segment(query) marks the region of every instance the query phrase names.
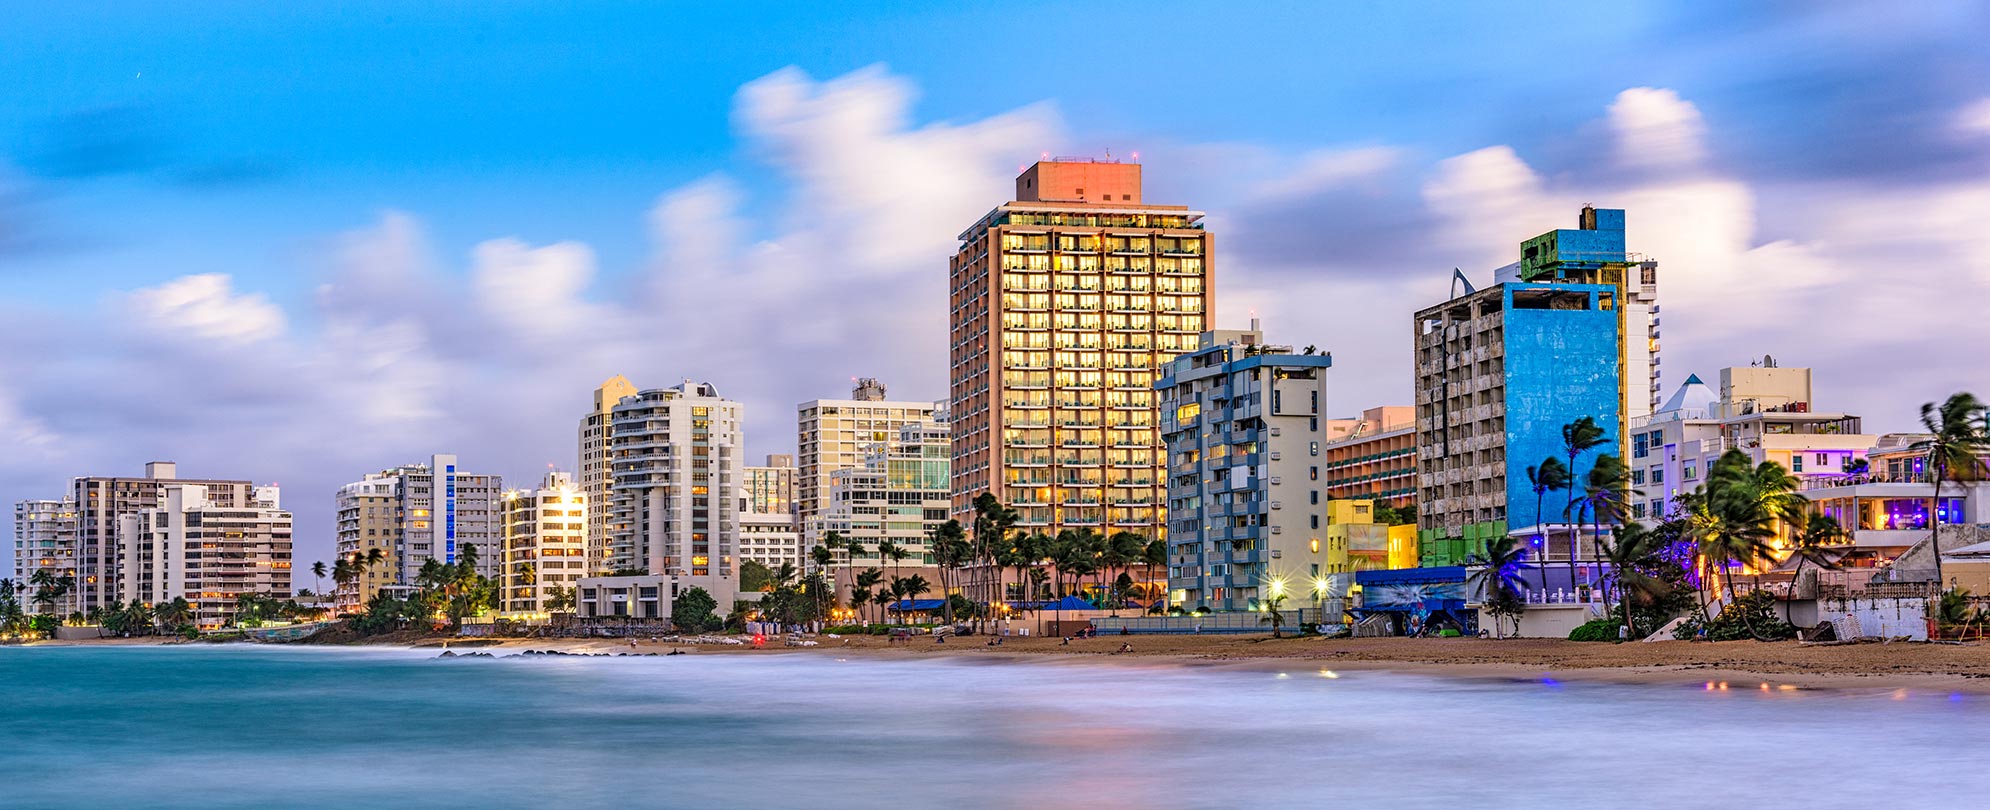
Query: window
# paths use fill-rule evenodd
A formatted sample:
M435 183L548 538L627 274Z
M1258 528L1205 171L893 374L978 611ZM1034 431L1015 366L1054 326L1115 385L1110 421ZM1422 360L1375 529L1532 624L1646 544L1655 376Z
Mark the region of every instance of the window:
M1650 479L1652 484L1660 484L1664 483L1664 472L1662 467L1653 467L1651 470L1651 475Z
M1691 463L1683 465L1682 474L1682 479L1688 481L1695 480L1697 474L1695 465Z
M1310 492L1310 503L1316 505L1319 503L1319 493L1316 489Z
M1315 456L1319 456L1320 442L1315 441L1310 443L1310 455Z
M1828 468L1829 460L1829 455L1825 453L1818 453L1815 457L1815 463L1818 468Z
M1318 481L1318 466L1309 467L1309 472L1310 480Z
M1319 515L1309 515L1310 528L1317 530L1319 527Z
M1643 458L1647 456L1649 452L1649 447L1648 434L1640 433L1634 435L1634 441L1633 452L1634 458Z
M1790 472L1802 472L1804 459L1802 453L1792 453L1791 458Z

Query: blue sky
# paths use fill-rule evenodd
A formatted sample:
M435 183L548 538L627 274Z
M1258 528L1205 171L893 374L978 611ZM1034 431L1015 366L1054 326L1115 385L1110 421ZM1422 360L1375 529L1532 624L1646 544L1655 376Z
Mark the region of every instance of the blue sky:
M1408 400L1407 314L1439 293L1452 265L1483 275L1530 235L1569 223L1581 202L1630 208L1631 242L1664 266L1668 382L1768 353L1819 369L1821 395L1887 429L1906 429L1917 404L1986 381L1970 345L1989 335L1963 303L1990 285L1980 214L1990 199L1990 13L1979 4L1633 3L1147 4L285 4L43 4L0 31L0 425L0 499L56 494L70 475L134 472L150 457L176 457L188 473L284 481L305 557L329 553L329 501L338 482L439 451L517 479L573 460L572 427L593 383L615 372L652 386L695 375L747 401L753 453L788 450L794 402L838 393L850 376L880 374L908 399L944 394L941 279L953 233L1006 196L1008 177L1040 153L1142 155L1151 198L1204 208L1218 232L1218 318L1263 314L1276 337L1335 351L1337 410Z

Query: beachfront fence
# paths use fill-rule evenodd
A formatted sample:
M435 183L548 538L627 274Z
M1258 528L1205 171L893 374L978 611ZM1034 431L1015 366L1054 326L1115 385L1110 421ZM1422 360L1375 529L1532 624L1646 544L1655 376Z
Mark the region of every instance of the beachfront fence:
M1100 635L1122 634L1122 629L1131 634L1225 634L1268 633L1272 630L1263 613L1236 612L1207 614L1203 616L1176 615L1162 616L1098 617L1090 620ZM1321 611L1314 608L1284 609L1282 629L1289 633L1299 633L1301 625L1319 622ZM1336 611L1333 618L1338 622L1341 614Z

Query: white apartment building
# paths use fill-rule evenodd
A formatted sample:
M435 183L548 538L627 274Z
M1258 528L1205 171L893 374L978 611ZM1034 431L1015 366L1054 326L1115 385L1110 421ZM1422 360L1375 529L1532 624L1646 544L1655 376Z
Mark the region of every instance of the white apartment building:
M847 542L856 541L866 549L853 559L847 549L836 549L834 565L839 568L887 568L891 563L878 557L877 544L887 540L911 553L900 565L904 568L933 565L929 536L949 519L951 454L949 426L938 421L901 425L889 441L873 444L860 466L833 472L823 510L807 521L805 548L814 549L829 532L836 532Z
M502 547L498 499L503 489L501 476L461 472L455 455L437 454L425 464L416 463L367 474L363 479L341 486L336 497L338 555L348 558L378 549L384 554L382 563L369 566L355 587L342 594L342 605L364 605L383 586L413 586L421 566L430 559L454 564L465 546L475 545L480 575L498 578Z
M593 393L593 407L581 420L579 429L578 456L579 487L591 506L587 522L587 556L590 574L607 570L609 538L612 533L609 523L609 510L604 507L609 503L612 480L609 445L613 430L612 413L614 406L624 398L636 395L639 390L625 377L617 375L603 382Z
M740 539L739 554L742 560L752 560L777 571L783 563L792 565L797 573L804 571L807 554L800 531L791 513L765 513L742 509L740 516Z
M1632 518L1658 520L1671 513L1681 495L1699 489L1710 466L1726 451L1737 448L1748 454L1752 462L1775 461L1796 476L1806 490L1838 484L1853 473L1878 441L1878 436L1863 433L1859 416L1819 411L1813 407L1810 369L1766 366L1721 369L1718 394L1692 374L1653 415L1631 421L1631 485L1642 493L1642 499L1633 504Z
M128 602L135 600L155 605L184 597L194 606L196 624L203 629L219 628L234 620L237 596L254 592L286 598L292 591L292 515L280 508L275 487L256 488L257 501L240 506L224 506L208 501L208 488L201 484L169 484L163 487L161 505L119 516L117 534L121 576L118 598Z
M1175 604L1218 611L1252 611L1272 595L1305 599L1329 570L1326 482L1321 480L1322 421L1331 356L1294 354L1289 346L1268 346L1254 325L1252 331L1220 330L1201 333L1198 348L1168 362L1155 385L1160 404L1162 438L1167 452L1167 494L1169 586Z
M78 611L78 596L75 585L78 572L77 555L77 511L73 499L28 499L15 503L12 577L17 585L27 585L38 571L47 571L51 576L71 578L71 588L53 603L52 612L59 616Z
M162 505L165 485L190 484L204 487L206 502L222 507L246 507L254 504L256 486L245 480L180 479L177 475L177 464L167 461L147 462L143 477L81 477L73 479L70 500L76 504L77 579L75 589L75 610L86 612L120 600L120 558L116 534L121 517Z
M505 491L500 500L502 546L500 610L514 614L542 614L550 612L548 604L555 591L574 588L588 571L587 530L591 510L586 497L567 472L549 472L537 489Z
M797 412L799 465L795 511L803 522L826 509L832 474L838 470L861 467L873 446L894 440L903 425L933 421L945 421L943 405L930 402L896 402L885 400L886 388L874 378L859 379L849 400L818 399L800 404Z
M636 569L674 577L680 588L702 587L724 606L729 606L738 592L739 504L743 447L741 405L721 397L712 385L686 381L673 388L644 390L613 407L610 445L613 481L610 508L611 533L607 568L614 570Z

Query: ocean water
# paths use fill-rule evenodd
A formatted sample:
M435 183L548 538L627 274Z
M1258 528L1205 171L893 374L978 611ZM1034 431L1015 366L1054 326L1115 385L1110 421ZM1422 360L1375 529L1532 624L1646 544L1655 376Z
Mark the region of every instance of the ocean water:
M1443 678L1298 666L1283 672L1164 665L1100 666L1072 662L902 661L811 655L448 659L417 651L244 647L0 648L0 807L9 808L891 808L1510 808L1639 806L1861 808L1980 807L1990 803L1990 697L1913 692L1762 691L1756 682L1719 689Z

